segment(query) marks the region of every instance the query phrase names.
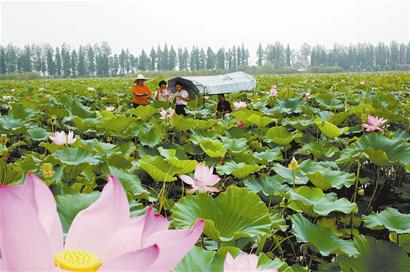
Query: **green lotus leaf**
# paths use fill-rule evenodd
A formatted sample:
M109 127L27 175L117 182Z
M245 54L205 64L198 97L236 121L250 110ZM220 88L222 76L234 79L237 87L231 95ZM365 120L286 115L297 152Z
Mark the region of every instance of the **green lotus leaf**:
M118 178L127 193L131 194L132 198L137 197L135 198L140 199L142 198L147 199L150 194L149 192L142 187L141 181L137 175L133 175L128 173L127 172L112 166L109 166L109 170L111 174L112 175Z
M185 174L194 171L198 162L195 160L181 160L176 157L176 153L177 153L175 149L165 149L161 147L158 148L158 149L160 153L163 157L167 159L168 163L169 163L178 168L178 174Z
M250 190L256 193L262 192L265 196L282 196L290 190L290 187L285 184L283 184L284 180L283 181L284 178L278 175L274 176L262 176L257 180L251 179L247 179L244 181L244 185Z
M356 142L352 145L359 150L367 155L368 159L374 163L379 166L395 165L396 164L402 165L405 167L410 164L410 143L408 143L403 139L390 139L384 136L377 133L371 133L362 137Z
M389 237L390 241L397 244L398 243L401 248L402 248L408 253L410 253L410 234L405 234L399 235L395 233L393 232L389 234ZM397 237L399 236L399 242L397 241Z
M63 227L64 233L68 233L67 232L70 226L76 215L82 210L86 208L96 201L101 193L95 191L89 194L82 194L78 193L74 194L60 195L56 196L57 210Z
M301 131L305 130L311 126L314 125L313 120L302 118L304 119L293 119L293 118L290 120L283 120L282 123L284 125L289 125L296 129L297 130Z
M329 117L327 121L328 121L333 124L337 126L344 122L344 121L352 114L348 111L344 112L341 112L334 114Z
M86 150L87 149L79 148L66 148L55 151L52 155L56 160L57 160L64 164L69 165L75 166L84 164L91 165L96 165L100 163L101 162L101 158L102 157L93 155Z
M244 109L240 109L235 111L230 114L231 115L238 121L240 120L244 121L248 119L248 117L253 116L251 115L256 115L260 116L264 114L263 113L259 111Z
M173 271L174 272L189 272L193 271L202 272L200 271L206 272L211 271L211 265L213 260L216 253L217 252L206 250L202 248L195 246L182 260Z
M136 123L136 118L124 116L115 116L112 118L108 119L104 119L100 122L102 123L97 124L97 128L103 129L105 131L110 131L116 133L121 133L125 131L132 125Z
M226 137L222 137L222 140L224 144L224 147L232 153L238 153L248 150L247 139L243 138L239 138L233 139Z
M341 212L347 214L351 213L355 213L358 211L357 204L349 202L346 198L337 199L336 195L332 193L328 194L324 194L322 190L319 188L305 186L301 186L297 188L289 191L289 203L288 207L293 210L306 213L308 215L313 217L317 217L318 215L325 216L332 212Z
M371 229L380 229L385 228L393 232L400 234L410 233L410 214L402 214L396 209L389 207L378 213L373 213L367 216L364 214L363 219L365 226Z
M207 140L203 140L200 142L200 146L205 153L210 157L213 158L224 157L227 151L227 150L221 142L215 140L209 139L205 139Z
M266 137L271 140L275 143L281 145L286 145L290 143L294 140L294 135L289 132L285 127L280 126L276 126L269 129L266 133Z
M218 173L222 175L228 175L230 174L234 176L239 179L241 179L261 169L262 168L258 165L254 164L252 165L246 164L242 162L241 163L237 163L233 161L228 161L230 162L226 162L224 165L218 166L216 168Z
M307 243L314 246L323 256L328 256L331 254L339 254L343 253L349 256L354 256L358 255L358 252L354 245L353 241L349 240L344 240L337 237L330 229L318 226L312 223L301 214L295 214L291 215L292 227L292 232L296 237L298 242Z
M266 126L276 120L274 119L269 117L257 115L258 114L251 114L246 120L251 123L257 126L262 128L266 127Z
M12 116L16 119L26 120L32 118L36 116L40 113L39 110L35 109L30 109L19 103L17 103L13 105L10 112L11 116Z
M282 113L297 113L302 112L301 108L304 104L302 100L299 98L288 98L284 99L275 99L275 103L274 108L277 112Z
M285 179L288 184L293 184L293 177L292 170L279 164L276 164L273 168L273 169L277 174ZM301 169L302 163L299 168L295 172L295 184L299 185L306 184L307 184L309 180L308 179L305 175L306 174L302 173L300 169Z
M318 96L314 99L318 102L318 104L326 109L342 109L344 106L343 102L335 97L333 94L325 93L323 93Z
M340 171L336 171L328 169L323 170L325 171L319 171L311 172L307 173L309 180L317 187L323 190L327 190L331 188L341 189L343 187L349 188L354 184L355 180L355 175L352 173L348 173Z
M147 106L139 107L135 108L130 111L130 114L135 115L143 121L149 121L152 117L157 111L155 108L150 105L145 105Z
M31 139L35 141L40 141L47 140L49 135L47 131L48 130L46 130L42 128L36 127L37 128L32 128L27 130L27 132Z
M144 123L138 130L138 138L140 141L142 145L146 145L150 147L154 147L159 144L160 144L162 137L162 132L158 125L154 124Z
M405 272L410 271L410 258L403 249L390 242L376 239L372 237L360 235L354 238L355 245L359 253L357 257L350 257L342 255L338 256L336 261L341 267L343 271L368 272L378 271L379 272L392 272L390 271Z
M160 182L165 182L174 181L177 179L173 176L176 174L177 168L168 162L160 156L155 156L145 155L138 161L139 167L149 174L155 181Z
M82 118L78 116L70 115L72 116L68 116L64 117L63 122L65 123L69 122L76 128L74 129L82 132L92 129L93 129L103 121L99 118Z
M230 241L248 237L255 237L261 235L265 235L269 232L271 224L271 219L267 208L263 202L256 194L245 189L234 186L230 186L225 192L219 194L215 199L207 194L190 195L182 198L177 202L172 210L172 218L176 227L188 227L199 218L203 218L206 222L204 233L215 241Z
M80 117L83 118L92 118L96 116L95 112L94 112L88 107L82 104L79 96L67 96L63 101L67 109L71 115L75 115Z
M315 159L330 158L336 154L339 150L336 146L332 146L326 143L320 142L311 142L313 143L308 143L303 145L300 149L295 152L294 154L308 155L311 154L313 155Z
M335 125L320 118L317 118L314 122L315 124L319 129L326 137L331 138L338 137L344 133Z
M261 162L266 164L271 162L274 161L282 161L283 159L280 147L275 147L277 148L270 149L260 152L254 152L253 155L256 158Z
M26 126L22 120L18 119L14 119L7 116L1 116L0 119L0 132L3 133L16 135L23 134L26 130L27 129Z

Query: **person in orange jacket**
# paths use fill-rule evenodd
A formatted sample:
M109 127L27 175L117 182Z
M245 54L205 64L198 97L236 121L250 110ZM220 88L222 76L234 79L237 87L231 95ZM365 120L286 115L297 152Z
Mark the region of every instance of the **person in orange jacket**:
M145 86L144 83L148 79L143 76L142 74L138 74L136 79L132 87L132 92L133 98L132 100L134 108L135 108L141 105L145 105L144 106L148 104L149 99L153 99L151 89L150 91L149 87Z

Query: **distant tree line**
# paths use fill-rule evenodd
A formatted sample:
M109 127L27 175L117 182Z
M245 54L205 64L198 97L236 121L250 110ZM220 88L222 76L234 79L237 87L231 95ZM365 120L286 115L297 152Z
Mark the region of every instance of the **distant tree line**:
M132 54L129 49L124 49L118 54L113 52L108 43L104 42L100 44L81 46L75 49L65 44L58 47L53 47L47 44L37 45L27 45L21 48L12 45L0 46L0 74L37 72L42 75L60 77L124 75L141 71L164 71L181 70L185 71L208 70L225 70L234 71L248 68L250 64L250 54L243 44L226 49L221 47L216 51L209 47L205 48L193 46L190 50L183 48L175 48L167 45L154 47L147 53L144 49L137 55ZM313 46L304 43L299 49L291 49L290 44L286 46L279 41L264 47L260 44L256 53L256 66L271 65L276 68L285 67L314 66L338 66L346 70L365 70L369 71L382 70L410 69L410 44L400 44L394 41L389 44L380 43L376 45L369 44L343 45L335 45L331 50L319 45Z

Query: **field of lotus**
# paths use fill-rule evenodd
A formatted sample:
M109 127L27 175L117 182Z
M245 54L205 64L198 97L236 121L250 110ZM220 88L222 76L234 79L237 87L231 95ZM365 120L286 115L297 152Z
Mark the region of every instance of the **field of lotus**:
M215 118L217 98L212 96L190 101L186 117L175 115L166 102L156 101L146 106L134 108L130 105L132 78L88 79L66 79L0 82L0 270L67 270L84 271L109 270L215 271L410 271L410 73L376 73L366 74L263 76L257 78L257 90L228 95L234 111L223 118ZM154 91L161 78L156 78L147 83Z

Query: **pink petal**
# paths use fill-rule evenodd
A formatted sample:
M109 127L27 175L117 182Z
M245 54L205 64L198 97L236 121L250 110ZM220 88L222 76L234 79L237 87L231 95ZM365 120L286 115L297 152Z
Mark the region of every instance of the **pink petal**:
M211 192L216 192L214 193L221 191L219 189L212 187L204 187L206 191Z
M128 253L109 261L105 262L99 271L146 271L150 269L157 259L159 254L159 249L157 245L153 245L143 249Z
M55 253L63 250L63 235L61 223L59 216L58 216L56 204L54 197L47 185L41 180L30 172L26 177L24 185L20 186L7 186L6 189L12 191L25 200L34 208L39 220L47 234L51 243L52 251Z
M145 215L133 218L130 219L128 223L120 228L114 233L111 236L109 241L106 245L102 255L100 256L103 261L115 258L124 254L138 250L142 248L142 239L149 236L154 233L158 231L163 231L168 230L169 224L168 220L160 214L155 214L152 207L149 207L146 212Z
M202 233L205 224L204 220L198 220L193 226L190 230L169 230L165 231L157 232L153 234L149 237L143 240L145 245L157 244L160 249L160 254L152 270L161 271L169 271L173 269L193 247L200 237Z
M156 232L160 231L164 231L168 230L169 224L168 220L160 214L155 214L152 207L149 207L146 212L144 216L145 221L144 224L144 228L143 232L142 237L147 237Z
M67 234L65 248L70 249L80 249L90 251L100 256L102 253L112 234L122 227L129 223L129 204L124 190L118 179L113 176L109 176L108 181L103 190L99 199L86 209L82 211L75 217Z
M220 177L216 175L211 175L207 178L208 179L204 181L204 185L208 186L212 186L219 182L220 181Z
M144 216L140 216L135 218L131 218L127 224L119 228L114 234L110 235L109 240L105 245L101 255L100 256L103 262L113 259L125 254L138 250L142 248L142 236L144 225Z
M38 219L37 211L25 200L10 190L4 189L8 186L2 186L0 189L0 248L2 259L2 271L52 271L54 267L54 260L51 245L47 234L41 223Z
M196 180L203 181L208 176L209 172L209 168L206 166L202 164L197 164L195 171L194 178Z
M194 180L190 177L186 175L179 175L179 177L181 180L187 184L192 185L194 185Z

